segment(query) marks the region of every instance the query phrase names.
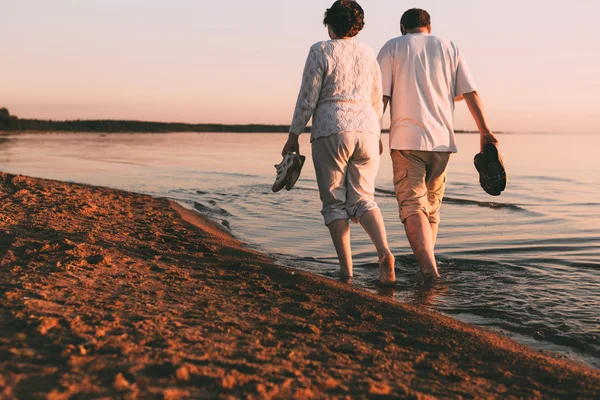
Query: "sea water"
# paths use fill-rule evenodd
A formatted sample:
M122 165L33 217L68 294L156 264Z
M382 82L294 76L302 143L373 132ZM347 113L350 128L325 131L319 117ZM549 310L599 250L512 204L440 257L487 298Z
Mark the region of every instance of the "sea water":
M600 135L499 134L509 176L508 189L499 197L488 196L480 187L472 159L478 148L478 135L458 134L459 152L451 157L436 253L443 279L431 285L420 275L398 217L397 204L393 195L392 168L388 150L384 151L377 180L377 200L385 218L390 245L396 257L397 285L392 289L377 289L376 253L367 236L358 225L351 226L355 276L351 284L405 302L437 311L509 336L530 346L600 367L600 157L595 153L600 144ZM175 133L167 134L46 134L0 136L0 171L105 186L174 199L219 221L235 235L253 247L275 255L284 264L336 279L338 268L334 250L320 214L320 204L307 134L301 137L301 152L308 157L301 177L292 191L270 192L286 134Z

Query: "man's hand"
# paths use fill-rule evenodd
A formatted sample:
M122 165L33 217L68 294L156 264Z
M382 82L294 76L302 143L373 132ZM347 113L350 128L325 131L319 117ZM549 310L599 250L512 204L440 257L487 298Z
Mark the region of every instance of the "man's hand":
M488 143L492 143L498 146L498 141L494 134L490 132L486 132L488 133L481 133L480 136L480 151L483 151L483 149Z
M288 153L298 152L299 154L299 148L298 135L297 135L293 133L289 133L288 139L284 146L281 154L284 156Z

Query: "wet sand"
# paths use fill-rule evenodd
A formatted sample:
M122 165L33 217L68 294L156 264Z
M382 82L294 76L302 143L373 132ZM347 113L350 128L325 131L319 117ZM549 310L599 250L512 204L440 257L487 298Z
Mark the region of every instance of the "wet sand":
M348 285L275 265L272 258L248 249L210 221L167 200L102 188L0 174L0 398L42 398L57 399L101 397L134 398L210 398L245 397L256 398L393 397L425 399L429 397L524 398L600 398L600 371L549 356L502 337L442 316L355 289Z

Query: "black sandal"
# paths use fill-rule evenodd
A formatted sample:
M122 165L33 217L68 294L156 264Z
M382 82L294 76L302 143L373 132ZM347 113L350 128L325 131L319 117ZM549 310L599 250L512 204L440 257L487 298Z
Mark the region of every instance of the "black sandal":
M492 143L488 143L484 147L483 151L474 156L474 164L480 176L479 182L485 192L493 196L498 196L506 188L507 180L507 176L502 155L500 154L496 145Z

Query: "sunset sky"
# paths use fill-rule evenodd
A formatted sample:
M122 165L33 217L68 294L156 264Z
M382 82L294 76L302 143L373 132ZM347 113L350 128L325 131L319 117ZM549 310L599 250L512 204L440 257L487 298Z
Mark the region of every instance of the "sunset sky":
M328 39L322 23L323 13L333 0L259 0L255 1L159 0L0 0L2 51L0 70L0 105L23 118L79 119L95 118L212 123L290 123L306 55L312 42ZM359 0L366 12L366 27L358 38L372 47L376 53L388 39L399 35L399 20L403 11L414 6L428 10L432 16L434 33L451 39L460 46L467 59L495 130L522 132L578 132L595 133L600 131L600 23L600 2L583 0L576 1L506 0L500 2L460 0L424 0L407 2L398 0ZM460 129L474 128L463 103L458 106L456 127Z

